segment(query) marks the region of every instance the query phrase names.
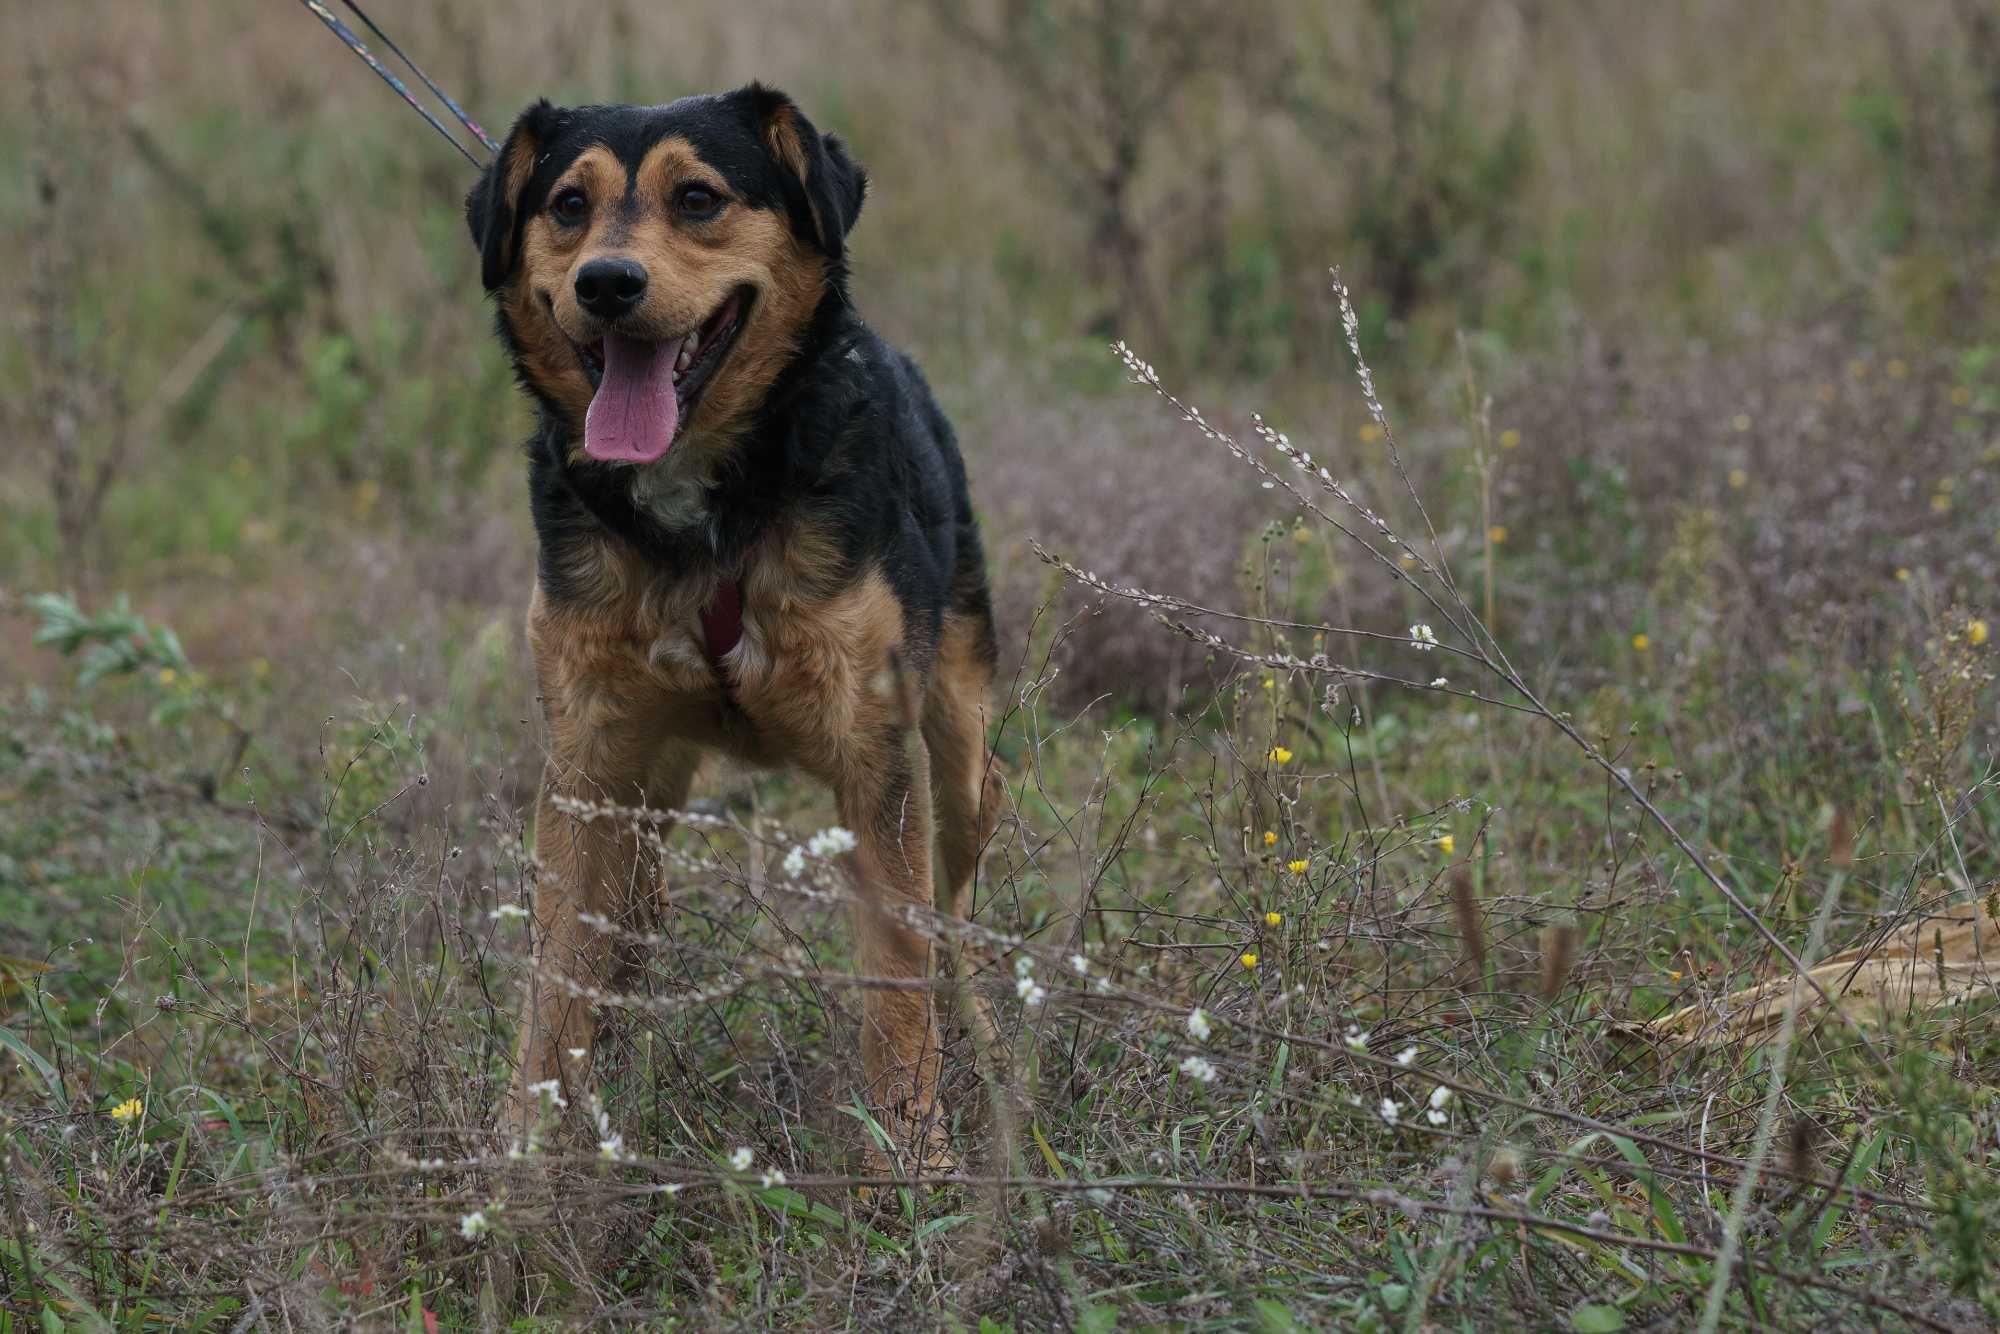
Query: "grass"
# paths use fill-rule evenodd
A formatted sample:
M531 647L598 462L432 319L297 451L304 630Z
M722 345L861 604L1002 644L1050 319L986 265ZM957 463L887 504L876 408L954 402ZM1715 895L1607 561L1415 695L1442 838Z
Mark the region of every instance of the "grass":
M1753 682L1767 697L1808 701L1787 742L1840 756L1833 787L1729 718L1699 730L1668 692L1604 687L1581 713L1537 711L1460 601L1436 651L1388 650L1517 706L1476 709L1449 691L1386 694L1310 655L1268 614L1237 623L1267 642L1203 641L1254 666L1173 719L1073 711L1050 692L1064 632L1043 635L1012 687L999 741L1018 806L989 855L967 937L1009 1048L988 1063L960 1035L950 1061L967 1173L921 1189L852 1175L864 1126L848 1094L854 1021L837 877L822 869L792 883L772 868L819 803L787 782L742 785L671 843L673 903L601 1094L623 1141L620 1159L497 1156L482 1133L507 1074L508 997L523 942L508 913L530 882L520 794L433 792L423 724L387 712L325 732L316 794L185 771L240 701L207 681L158 626L44 602L45 637L103 678L69 707L32 691L7 714L5 869L32 887L9 931L45 950L9 960L10 1278L28 1314L91 1325L352 1317L470 1324L577 1317L788 1325L871 1323L945 1309L997 1325L1478 1325L1496 1316L1588 1330L1691 1321L1711 1296L1726 1323L1960 1325L1993 1297L1983 1224L1992 1210L1989 998L1861 1039L1834 1022L1773 1048L1637 1048L1617 1021L1783 972L1750 917L1801 949L1987 882L1994 814L1968 748L1985 658L1961 616L1864 697L1854 735L1817 731L1814 664L1773 662ZM1262 545L1261 590L1296 596L1289 535ZM1430 545L1418 542L1410 594L1451 597ZM1048 995L1024 1005L1010 983L1025 971ZM1731 779L1703 785L1678 768L1684 759ZM121 1123L106 1110L136 1097L144 1115ZM1976 696L1949 698L1968 664Z
M1089 132L1097 54L1167 59L1183 12L1054 5L1011 58L1079 101L1022 106L1024 86L947 25L811 7L638 12L575 26L528 7L438 4L396 34L478 112L544 84L552 54L578 95L638 95L764 74L854 141L879 184L858 232L861 305L919 352L967 443L1009 645L995 744L1015 808L990 847L966 923L936 923L969 957L951 992L949 1095L967 1168L951 1181L867 1180L844 884L784 854L833 818L826 796L786 777L719 772L669 843L672 908L648 944L599 1088L618 1158L552 1149L514 1160L490 1138L509 1073L541 749L518 631L533 573L515 456L522 423L480 306L443 149L283 7L209 4L178 16L52 14L1 61L0 205L26 261L2 277L25 336L0 345L0 1327L1971 1328L1999 1321L1992 995L1858 1030L1816 1015L1779 1042L1653 1044L1640 1026L1790 971L2000 880L1991 598L2000 389L1978 27L1940 7L1732 6L1541 25L1448 6L1272 7L1296 65L1249 45L1161 96L1160 125L1126 144L1148 249L1127 274L1139 291L1100 276L1086 217L1037 169L1036 135ZM1129 378L1101 324L1159 358L1163 386L1210 407L1202 431ZM1115 49L1065 39L1106 14L1159 26ZM1287 461L1257 410L1395 537ZM1003 1041L982 1050L958 996L988 997ZM1324 263L1351 257L1360 307L1320 290ZM1346 132L1304 134L1299 115L1334 108ZM1347 373L1369 355L1387 411Z

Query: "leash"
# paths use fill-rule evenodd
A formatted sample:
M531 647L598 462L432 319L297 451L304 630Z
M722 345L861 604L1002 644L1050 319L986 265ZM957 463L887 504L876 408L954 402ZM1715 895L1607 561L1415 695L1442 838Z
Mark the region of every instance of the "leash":
M484 164L424 105L417 99L402 79L380 61L350 28L320 0L300 0L304 7L323 22L344 44L412 107L475 168L483 168ZM352 0L343 0L347 8L357 16L366 28L403 62L471 135L490 152L498 154L498 147L475 121L401 50L391 38Z

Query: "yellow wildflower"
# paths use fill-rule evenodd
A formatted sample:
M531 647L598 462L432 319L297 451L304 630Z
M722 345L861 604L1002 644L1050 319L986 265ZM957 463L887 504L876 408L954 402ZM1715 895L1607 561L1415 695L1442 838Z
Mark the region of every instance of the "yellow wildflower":
M1268 690L1274 689L1276 679L1268 677L1262 681L1261 685L1263 689Z
M144 1105L140 1099L132 1098L110 1109L109 1114L113 1119L121 1123L129 1122L137 1119L143 1115Z
M162 686L171 686L177 681L177 672L172 668L161 668L157 674L157 679Z
M1301 524L1293 530L1293 538L1294 542L1301 545L1311 544L1313 536L1312 531Z
M1363 443L1375 443L1383 438L1382 428L1376 423L1370 422L1361 426L1358 431L1358 438Z
M1262 838L1264 846L1269 847L1274 846L1278 839L1277 832L1268 830L1263 833Z
M1290 762L1294 753L1284 746L1280 745L1274 747L1268 754L1268 759L1275 764L1282 765Z
M1989 634L1989 625L1984 619L1975 618L1968 622L1966 629L1968 641L1974 646L1981 646L1987 641Z
M1952 506L1952 500L1949 494L1941 492L1932 496L1930 500L1930 508L1934 513L1941 514L1948 513Z
M1452 856L1455 848L1455 839L1452 834L1446 833L1433 840L1434 846L1436 846L1440 854L1446 857Z
M1747 471L1741 468L1734 468L1729 471L1727 478L1728 485L1732 489L1740 490L1747 486L1749 478Z
M1242 967L1249 971L1258 967L1259 957L1255 952L1245 952L1240 957L1239 961Z
M1300 858L1292 860L1287 864L1287 868L1292 874L1299 875L1305 874L1309 868L1309 860Z
M1499 442L1502 448L1511 450L1517 448L1521 442L1521 432L1517 429L1509 428L1502 431L1499 438Z
M1650 650L1650 636L1643 632L1632 635L1631 646L1635 651L1643 653Z
M1683 973L1679 970L1675 969L1668 969L1665 973L1671 982L1677 983L1681 981L1683 977Z
M1265 916L1266 927L1276 928L1282 925L1283 915L1276 911L1269 911ZM1302 867L1305 863L1294 863L1294 865Z
M1899 582L1909 582L1912 577L1911 571L1906 567L1898 567L1894 573L1895 579Z
M1508 528L1504 525L1497 524L1489 527L1487 531L1487 538L1490 543L1497 546L1506 543L1508 536Z

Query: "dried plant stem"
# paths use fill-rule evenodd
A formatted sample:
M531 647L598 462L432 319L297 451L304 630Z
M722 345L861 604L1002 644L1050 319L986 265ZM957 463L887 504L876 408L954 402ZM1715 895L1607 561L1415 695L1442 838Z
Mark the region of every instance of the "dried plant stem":
M1786 1072L1796 1033L1799 1000L1797 987L1786 1006L1778 1034L1767 1055L1768 1082L1752 1147L1734 1190L1700 1326L1702 1334L1712 1334L1719 1327L1733 1267L1740 1252L1743 1226L1777 1127L1784 1092ZM1838 871L1831 877L1813 925L1805 952L1808 960L1817 957L1843 885L1844 875Z

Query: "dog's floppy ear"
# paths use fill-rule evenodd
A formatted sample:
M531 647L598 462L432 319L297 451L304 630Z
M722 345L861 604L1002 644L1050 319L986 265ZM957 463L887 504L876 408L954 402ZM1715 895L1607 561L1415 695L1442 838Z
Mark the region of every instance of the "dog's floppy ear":
M867 186L867 174L849 155L838 135L821 135L785 93L754 82L742 91L750 103L766 146L788 177L786 194L796 222L804 223L823 254L836 262L843 257L845 238L860 214Z
M482 253L482 283L490 292L503 284L514 268L523 219L519 215L520 198L534 171L537 156L551 129L557 113L546 99L532 104L516 121L502 149L468 194L465 203L467 221L474 241Z

